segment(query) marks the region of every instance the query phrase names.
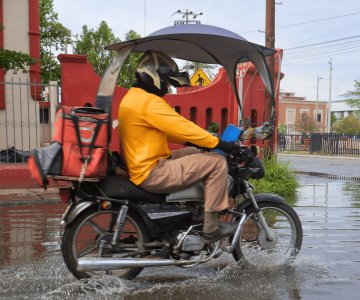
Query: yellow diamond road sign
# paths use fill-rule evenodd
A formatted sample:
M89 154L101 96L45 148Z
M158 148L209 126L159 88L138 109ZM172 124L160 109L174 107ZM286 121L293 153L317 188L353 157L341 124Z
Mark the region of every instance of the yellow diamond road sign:
M190 79L191 86L207 86L211 81L209 78L201 68L198 68Z

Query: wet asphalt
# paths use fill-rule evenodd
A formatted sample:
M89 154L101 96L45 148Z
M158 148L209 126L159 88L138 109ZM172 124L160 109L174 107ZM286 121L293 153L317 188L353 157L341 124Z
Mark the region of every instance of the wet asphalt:
M150 268L142 272L139 277L132 281L122 280L108 276L95 279L77 281L66 268L59 251L63 228L60 224L60 219L65 207L60 203L38 203L34 200L19 204L0 207L0 299L142 299L205 299L209 300L238 299L260 300L265 299L282 299L298 300L302 299L351 300L360 299L360 182L355 178L360 178L360 158L344 158L279 154L278 159L289 163L296 172L300 185L297 191L297 198L293 206L301 220L304 232L302 249L294 263L288 266L272 268L265 265L259 269L242 269L237 266L230 255L226 255L210 263L189 269L175 268Z
M343 179L354 177L360 179L360 157L347 157L331 156L309 155L304 155L286 154L278 153L278 161L284 161L289 162L290 166L298 173L318 174L322 174L335 175L340 177L344 177Z

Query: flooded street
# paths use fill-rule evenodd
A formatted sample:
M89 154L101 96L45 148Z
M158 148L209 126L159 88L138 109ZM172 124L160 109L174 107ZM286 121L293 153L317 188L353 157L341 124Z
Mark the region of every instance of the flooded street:
M298 190L298 197L294 207L298 213L302 222L304 233L303 245L300 253L293 264L280 268L240 269L234 262L231 256L225 255L212 263L188 269L178 268L154 268L143 271L137 279L128 281L105 276L97 279L77 281L67 270L62 260L59 250L59 243L62 230L60 218L65 206L58 203L35 205L1 206L0 211L0 299L190 299L341 299L358 299L360 290L360 181L336 180L304 175L298 175L301 186Z

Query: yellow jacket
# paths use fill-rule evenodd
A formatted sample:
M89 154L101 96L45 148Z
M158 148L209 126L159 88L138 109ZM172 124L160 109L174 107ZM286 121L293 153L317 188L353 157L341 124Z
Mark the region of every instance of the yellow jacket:
M171 153L167 141L182 144L188 142L206 148L214 148L219 142L218 138L209 133L190 121L186 119L173 110L169 104L162 98L135 87L129 90L120 103L118 114L119 125L118 129L121 151L127 165L131 181L137 185L141 184L148 176L150 172L160 159L169 157Z

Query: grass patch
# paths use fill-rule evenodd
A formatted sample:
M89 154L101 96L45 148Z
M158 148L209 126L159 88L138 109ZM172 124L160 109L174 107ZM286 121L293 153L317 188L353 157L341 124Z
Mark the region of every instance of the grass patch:
M300 186L296 178L293 169L290 167L289 162L278 161L274 158L270 158L272 159L264 160L265 170L266 170L264 178L259 180L249 180L255 187L254 193L274 193L279 195L285 198L287 202L294 203L296 195L296 189Z

